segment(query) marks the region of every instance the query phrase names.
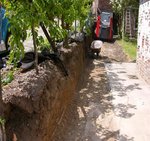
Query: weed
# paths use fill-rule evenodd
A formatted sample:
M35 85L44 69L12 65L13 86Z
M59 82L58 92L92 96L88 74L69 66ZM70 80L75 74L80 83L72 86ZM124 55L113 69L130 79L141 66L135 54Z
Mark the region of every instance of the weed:
M0 124L3 125L4 125L6 121L5 120L4 118L0 117Z
M128 54L129 57L133 60L137 59L136 58L137 48L137 42L136 41L124 40L117 40L117 42L121 47L122 45L122 47L126 54Z
M6 84L11 83L14 78L14 72L12 71L8 72L4 77L3 79L2 77L2 84L4 85L8 85Z

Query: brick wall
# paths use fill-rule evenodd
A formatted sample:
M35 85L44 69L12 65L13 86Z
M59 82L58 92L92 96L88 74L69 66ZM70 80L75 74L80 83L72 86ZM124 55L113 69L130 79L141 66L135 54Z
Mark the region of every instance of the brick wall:
M112 11L112 8L110 4L110 0L99 0L99 8L102 10Z
M97 9L99 6L99 9L103 11L103 10L106 11L112 11L112 8L110 4L110 0L94 0L92 6L92 12L94 15L96 11L97 13Z
M141 0L140 3L139 13L139 17L138 34L138 43L137 60L137 65L140 76L146 80L146 83L147 81L150 85L150 0Z

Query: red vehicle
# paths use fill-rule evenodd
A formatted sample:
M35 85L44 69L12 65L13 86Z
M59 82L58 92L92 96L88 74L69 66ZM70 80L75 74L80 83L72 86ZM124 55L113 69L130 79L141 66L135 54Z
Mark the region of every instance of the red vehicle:
M100 13L102 14L98 15L96 25L95 31L96 39L109 40L111 41L113 38L113 13L111 12L102 12Z

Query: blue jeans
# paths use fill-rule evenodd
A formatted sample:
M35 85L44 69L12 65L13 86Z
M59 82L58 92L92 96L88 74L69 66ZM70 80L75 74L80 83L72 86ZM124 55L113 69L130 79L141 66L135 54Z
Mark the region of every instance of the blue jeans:
M2 34L3 34L2 30L3 30L2 24L5 12L5 9L1 7L0 10L0 44L2 40Z
M2 14L0 9L0 42L1 44L2 36Z

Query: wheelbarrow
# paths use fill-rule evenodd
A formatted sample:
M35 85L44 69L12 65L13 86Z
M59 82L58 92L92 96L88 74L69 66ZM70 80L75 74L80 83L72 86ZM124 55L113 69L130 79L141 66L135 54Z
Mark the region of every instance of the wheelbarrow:
M100 51L101 53L101 47L102 49L103 42L99 40L95 40L91 43L91 47L90 48L93 56L95 56L96 53L97 56L98 58Z

